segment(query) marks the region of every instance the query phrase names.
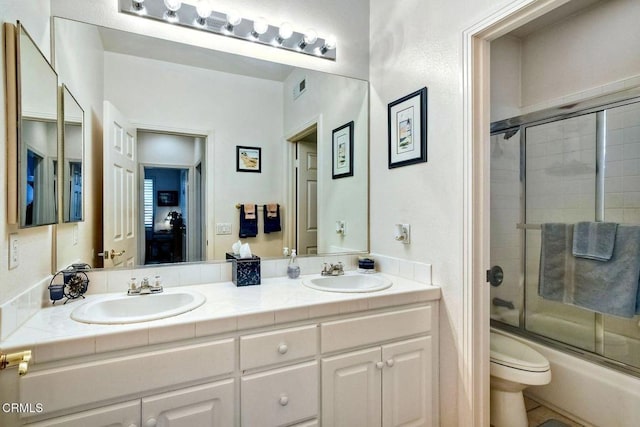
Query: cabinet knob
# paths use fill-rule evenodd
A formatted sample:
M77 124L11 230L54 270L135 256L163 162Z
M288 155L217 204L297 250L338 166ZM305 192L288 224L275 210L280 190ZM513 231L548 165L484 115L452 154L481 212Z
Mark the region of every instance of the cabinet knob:
M278 352L283 355L287 353L288 351L288 346L285 344L280 344L278 347Z
M382 369L384 367L384 363L382 361L378 361L377 363L376 361L376 368L378 369Z
M392 359L388 359L386 362L386 365L389 367L393 367L395 363L396 362Z
M289 399L288 396L284 395L282 395L279 400L279 402L281 406L285 406L289 403Z
M157 424L157 419L155 418L148 418L145 423L145 427L155 427Z
M133 423L128 426L130 427L138 427L137 424Z

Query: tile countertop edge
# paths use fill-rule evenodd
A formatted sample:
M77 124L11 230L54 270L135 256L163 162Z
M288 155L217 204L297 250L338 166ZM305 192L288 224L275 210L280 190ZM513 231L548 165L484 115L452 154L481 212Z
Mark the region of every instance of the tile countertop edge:
M237 287L231 282L175 287L171 290L188 289L199 291L207 297L207 301L201 306L191 311L172 317L137 323L109 325L79 323L70 318L70 313L84 301L75 301L67 305L48 306L42 309L0 344L2 352L33 349L35 362L40 364L37 350L59 344L80 344L76 356L104 352L119 349L96 345L97 341L118 341L115 336L135 335L139 337L146 334L147 338L131 344L131 348L156 343L149 339L149 335L162 335L164 329L168 335L175 335L170 329L183 328L189 330L182 336L177 336L164 342L193 338L197 338L265 326L269 326L324 317L422 302L437 301L442 297L439 287L382 273L375 273L392 279L393 287L384 290L365 293L344 293L320 291L308 288L302 284L302 280L319 276L317 275L302 276L298 279L276 278L263 279L262 284L258 286ZM88 301L114 294L98 294L87 297ZM191 334L190 325L195 330ZM211 323L220 323L212 327Z

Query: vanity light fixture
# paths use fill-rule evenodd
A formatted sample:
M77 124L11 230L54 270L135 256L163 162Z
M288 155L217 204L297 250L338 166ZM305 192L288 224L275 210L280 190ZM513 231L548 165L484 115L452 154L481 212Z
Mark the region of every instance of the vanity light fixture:
M316 56L320 58L332 60L336 60L336 42L335 37L319 38L315 30L308 30L304 33L294 31L292 25L285 22L278 26L272 25L264 18L260 17L253 20L245 18L237 12L231 10L224 12L214 10L211 0L138 0L118 0L120 12L140 17L169 23L211 33L239 39L299 53Z
M299 49L303 50L309 45L313 45L317 40L317 34L315 30L313 29L308 29L304 34L302 38L299 42L298 45Z
M196 9L197 17L195 21L197 25L201 26L205 26L207 18L212 14L213 11L210 0L199 0L196 5Z
M178 22L179 18L176 12L181 8L182 2L178 0L164 0L164 4L166 8L165 14L164 12L163 17L166 21L173 23Z

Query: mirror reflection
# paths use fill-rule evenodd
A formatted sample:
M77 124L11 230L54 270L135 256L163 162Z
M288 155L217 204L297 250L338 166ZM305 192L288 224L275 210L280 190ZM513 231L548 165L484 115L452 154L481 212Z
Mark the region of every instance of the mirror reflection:
M284 247L297 248L299 254L319 254L368 250L368 82L292 67L62 19L54 18L56 65L62 80L81 98L86 111L92 111L91 150L101 152L102 165L94 163L85 175L85 188L95 188L96 179L102 183L102 220L92 228L102 239L96 249L104 258L90 258L90 254L80 254L81 261L106 267L223 259L241 233L244 208L254 204L257 226L255 236L240 239L250 244L253 253L263 258L282 256ZM336 179L332 176L332 131L353 121L353 175ZM102 140L96 137L96 120L101 124ZM88 78L83 69L96 70L96 78ZM270 215L277 211L280 227L275 226ZM92 207L87 203L85 217L93 219ZM336 224L345 223L345 232L337 233Z
M63 120L63 127L62 131L63 139L63 185L62 190L63 222L77 222L83 220L83 160L84 132L83 128L84 118L84 112L79 104L65 85L61 85L63 108L62 107Z
M18 24L18 55L19 127L18 158L19 214L21 227L30 227L55 223L57 218L57 187L58 135L57 129L58 99L58 86L57 75L22 25Z

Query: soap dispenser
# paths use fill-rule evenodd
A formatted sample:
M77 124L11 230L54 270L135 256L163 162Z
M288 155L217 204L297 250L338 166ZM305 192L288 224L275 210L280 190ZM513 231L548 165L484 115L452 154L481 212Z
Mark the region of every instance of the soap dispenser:
M291 255L289 264L287 268L287 276L292 279L298 278L300 274L300 268L297 262L297 256L296 251L297 250L293 249L291 251Z

